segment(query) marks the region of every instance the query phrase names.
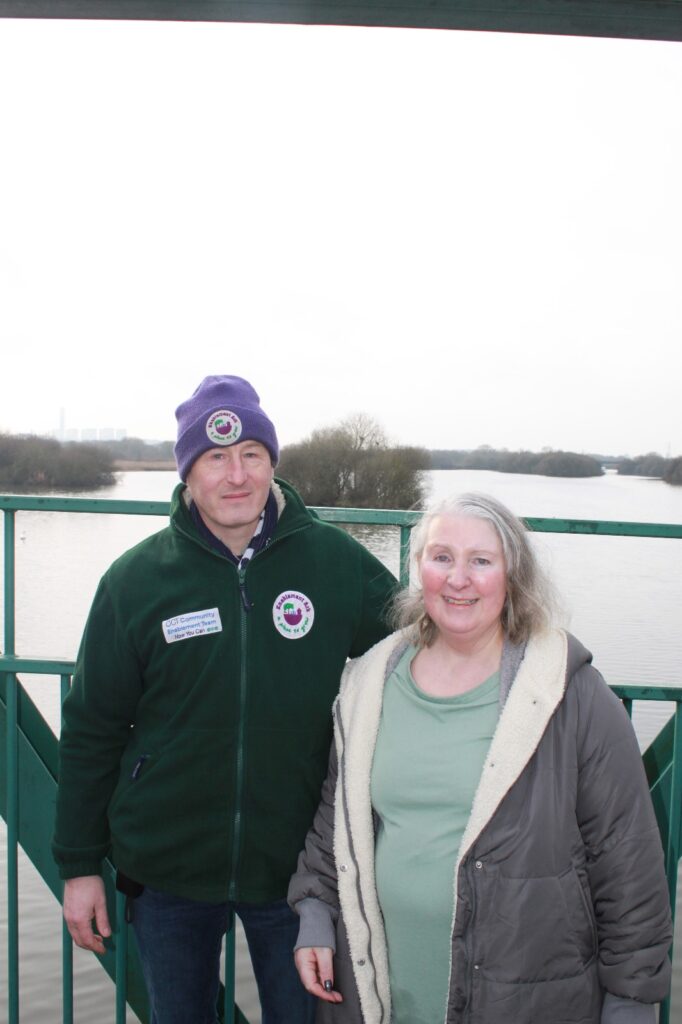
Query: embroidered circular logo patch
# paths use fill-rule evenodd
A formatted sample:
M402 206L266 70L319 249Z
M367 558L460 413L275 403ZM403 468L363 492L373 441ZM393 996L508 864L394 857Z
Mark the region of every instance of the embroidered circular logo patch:
M284 591L276 599L273 606L273 619L275 627L280 634L286 638L293 639L298 639L304 636L311 630L314 620L314 608L311 602L303 593L295 591Z
M240 419L234 412L227 410L219 410L211 415L206 424L207 437L217 445L231 445L238 440L242 432L242 424Z

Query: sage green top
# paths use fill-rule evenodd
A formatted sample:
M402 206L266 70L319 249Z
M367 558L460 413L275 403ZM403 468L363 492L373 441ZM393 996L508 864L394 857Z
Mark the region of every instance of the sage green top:
M454 898L454 870L461 839L468 820L483 765L498 719L499 672L465 694L439 699L419 690L409 670L417 649L409 647L386 682L371 779L371 800L378 817L375 854L377 890L386 928L393 1013L392 1024L436 1024L445 1020Z

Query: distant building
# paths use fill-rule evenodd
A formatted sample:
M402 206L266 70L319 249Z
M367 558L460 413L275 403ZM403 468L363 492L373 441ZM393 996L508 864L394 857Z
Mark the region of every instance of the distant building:
M115 428L110 426L102 427L74 428L75 427L66 428L64 410L61 410L59 427L48 435L62 442L122 441L127 437L127 429L120 427Z

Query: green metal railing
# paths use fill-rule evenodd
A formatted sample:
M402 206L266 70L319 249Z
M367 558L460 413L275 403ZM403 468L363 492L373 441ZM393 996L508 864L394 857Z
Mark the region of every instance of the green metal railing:
M54 895L61 901L62 885L50 853L50 847L57 774L57 739L20 683L19 675L49 675L59 677L62 699L68 690L73 669L73 662L20 658L15 652L15 518L17 512L56 512L167 516L170 503L24 496L0 496L0 508L4 513L4 652L0 657L0 734L5 735L5 757L0 760L0 810L7 823L8 970L6 1003L8 1024L19 1024L19 941L18 850L21 845ZM673 913L676 904L678 863L681 851L682 799L682 687L612 686L631 714L634 701L667 701L675 704L675 713L642 756L666 855L666 869ZM116 984L115 1024L125 1024L127 1005L145 1022L148 1018L146 994L133 942L129 945L124 915L124 897L115 892L113 867L107 864L105 880L113 934L101 963ZM524 520L531 531L625 537L682 539L682 525L652 524L564 519L530 518ZM399 533L401 582L407 583L409 535L420 514L415 512L319 508L314 510L323 520L340 524L371 525L395 528ZM234 926L225 939L225 983L221 998L221 1019L227 1024L249 1024L234 1000ZM66 928L62 932L62 1023L74 1024L72 943ZM659 1024L670 1024L670 999L661 1006Z

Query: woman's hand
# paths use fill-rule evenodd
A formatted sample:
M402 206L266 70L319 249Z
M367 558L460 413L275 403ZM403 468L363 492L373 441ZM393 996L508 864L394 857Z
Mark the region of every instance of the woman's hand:
M307 991L318 998L331 1003L341 1003L344 999L339 992L333 991L333 952L331 948L325 947L301 947L294 952L295 964L302 983Z

